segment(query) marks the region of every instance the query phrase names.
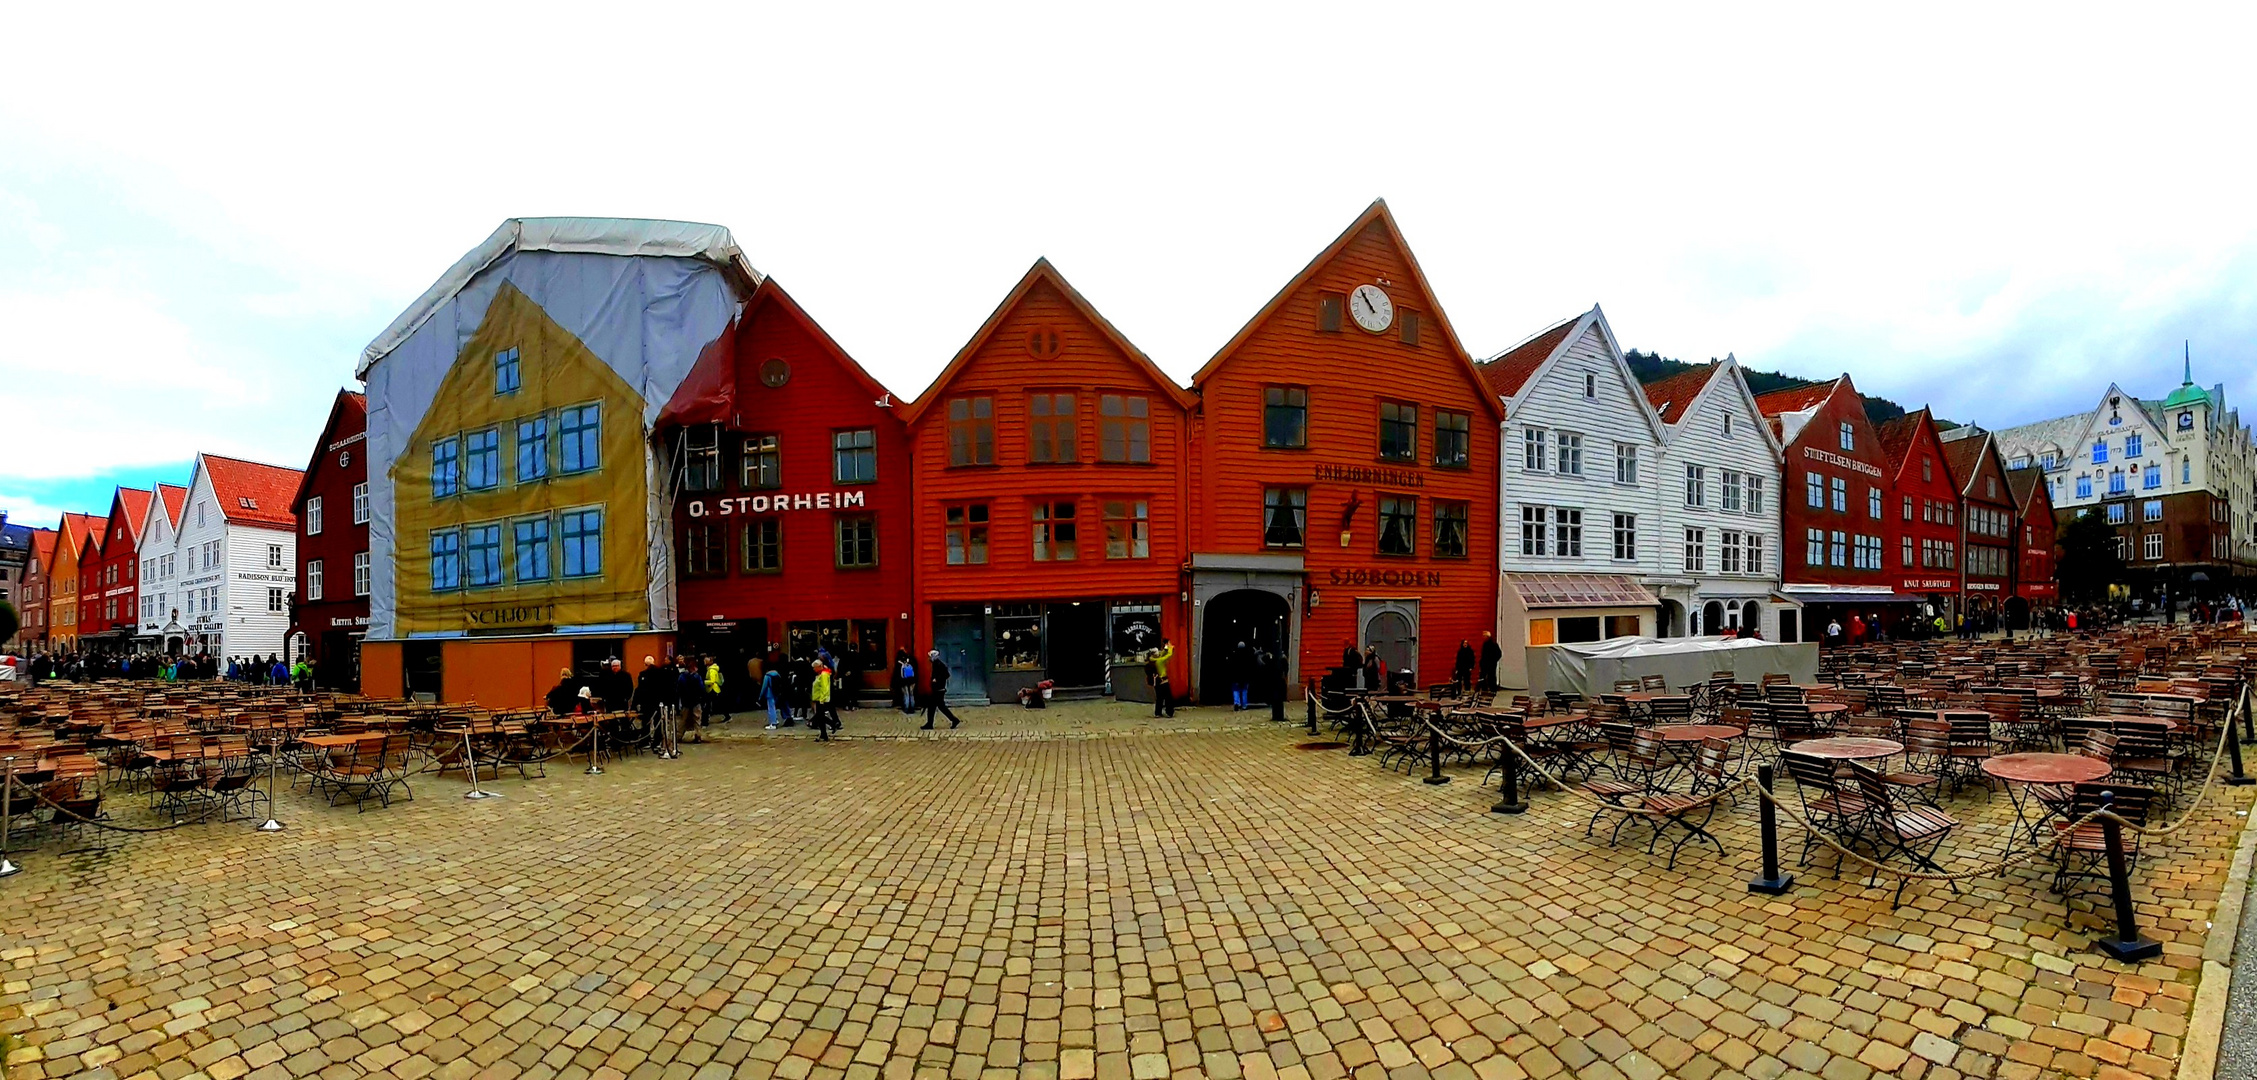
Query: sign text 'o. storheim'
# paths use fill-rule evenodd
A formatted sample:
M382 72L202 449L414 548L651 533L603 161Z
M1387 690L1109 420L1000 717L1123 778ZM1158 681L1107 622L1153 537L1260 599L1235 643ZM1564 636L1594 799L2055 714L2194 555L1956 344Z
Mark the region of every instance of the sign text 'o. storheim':
M732 498L690 500L687 505L688 516L695 518L749 514L776 513L800 510L862 509L866 503L866 493L862 491L838 491L834 492L740 496Z

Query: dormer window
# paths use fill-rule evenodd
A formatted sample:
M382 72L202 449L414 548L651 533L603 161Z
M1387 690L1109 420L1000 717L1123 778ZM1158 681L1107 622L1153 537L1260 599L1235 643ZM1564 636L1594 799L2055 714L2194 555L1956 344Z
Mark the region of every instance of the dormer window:
M1839 425L1839 448L1846 451L1855 451L1855 437L1853 424L1845 421Z
M257 509L257 504L255 500L249 497L238 497L239 508L249 510L253 510Z

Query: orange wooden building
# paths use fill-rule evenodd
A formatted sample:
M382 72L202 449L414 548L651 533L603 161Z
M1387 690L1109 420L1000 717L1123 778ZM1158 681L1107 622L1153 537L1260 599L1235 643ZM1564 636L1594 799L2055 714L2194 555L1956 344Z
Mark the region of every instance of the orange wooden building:
M1447 682L1461 640L1478 647L1496 617L1499 402L1480 379L1383 201L1374 203L1253 317L1199 372L1193 382L1196 507L1186 589L1192 598L1192 680L1205 701L1225 700L1225 679L1203 677L1241 640L1284 645L1295 660L1288 685L1301 686L1340 663L1345 646L1376 646L1390 669L1423 684Z
M1150 700L1142 659L1161 634L1180 641L1184 622L1180 569L1187 546L1185 515L1188 453L1187 395L1078 294L1045 259L1034 265L919 399L904 409L914 458L915 613L919 651L938 647L952 672L951 697L1014 702L1021 690L1050 680L1061 693L1107 692L1125 700Z

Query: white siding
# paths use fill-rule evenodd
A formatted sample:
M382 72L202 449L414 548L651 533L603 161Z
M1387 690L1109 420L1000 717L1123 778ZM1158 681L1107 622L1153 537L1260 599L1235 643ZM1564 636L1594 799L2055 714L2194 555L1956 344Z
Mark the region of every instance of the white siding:
M286 598L294 589L296 559L294 531L243 524L229 524L225 538L228 576L226 643L227 655L266 655L283 653L289 618ZM281 589L285 600L282 611L270 611L269 589ZM270 562L269 546L280 548L279 562Z
M1588 319L1577 336L1508 403L1508 419L1504 429L1500 533L1501 565L1505 572L1621 573L1643 577L1659 566L1654 517L1659 445L1650 408L1639 386L1596 322ZM1582 511L1582 554L1578 557L1557 554L1557 508ZM1545 555L1522 555L1523 507L1547 508ZM1619 512L1637 517L1637 543L1633 559L1613 559L1613 516ZM1582 475L1563 475L1559 470L1559 434L1580 435L1582 442ZM1639 459L1635 484L1616 483L1616 443L1632 446ZM1525 433L1533 428L1544 433L1544 469L1528 470L1524 452ZM1595 377L1595 397L1585 398L1586 374Z
M1724 628L1700 620L1701 609L1709 600L1759 600L1763 630L1768 637L1778 626L1771 594L1781 581L1781 459L1735 365L1728 360L1670 429L1661 454L1667 479L1658 489L1658 517L1666 550L1661 553L1660 580L1675 584L1666 592L1687 607L1685 633L1713 634ZM1763 561L1761 573L1724 573L1723 532L1761 535ZM1700 571L1687 570L1684 557L1685 529L1702 529L1704 557ZM1685 472L1689 464L1704 469L1704 506L1687 506ZM1725 472L1741 476L1739 509L1728 511L1722 489ZM1745 476L1762 480L1763 507L1759 513L1746 508ZM1729 416L1732 435L1723 434Z

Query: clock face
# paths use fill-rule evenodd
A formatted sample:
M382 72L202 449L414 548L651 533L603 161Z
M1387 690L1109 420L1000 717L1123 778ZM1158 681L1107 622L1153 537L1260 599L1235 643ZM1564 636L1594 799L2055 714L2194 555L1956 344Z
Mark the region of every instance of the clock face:
M1350 295L1348 304L1351 315L1358 325L1369 332L1376 333L1384 332L1392 323L1394 313L1392 303L1385 292L1375 285L1366 284L1357 287Z

